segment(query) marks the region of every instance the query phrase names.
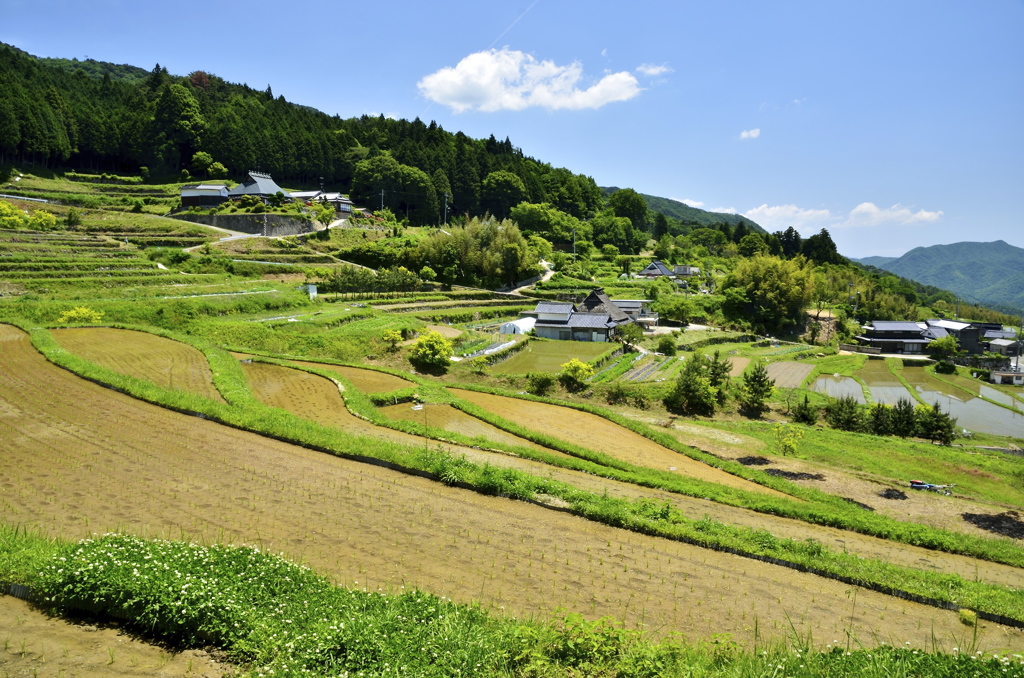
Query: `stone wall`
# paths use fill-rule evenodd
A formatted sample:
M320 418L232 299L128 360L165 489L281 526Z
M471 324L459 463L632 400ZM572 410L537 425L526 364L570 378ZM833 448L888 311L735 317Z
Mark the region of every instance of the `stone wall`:
M309 233L315 231L315 222L298 219L284 215L266 214L197 214L184 212L179 214L169 215L173 218L198 224L217 227L228 230L265 236L276 237Z

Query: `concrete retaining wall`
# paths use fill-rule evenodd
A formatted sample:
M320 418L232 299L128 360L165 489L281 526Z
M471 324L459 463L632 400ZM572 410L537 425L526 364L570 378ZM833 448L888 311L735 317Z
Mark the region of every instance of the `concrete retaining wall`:
M196 214L186 212L168 216L173 218L193 223L221 228L234 231L272 237L276 237L309 233L316 230L314 222L294 218L289 216L270 214Z

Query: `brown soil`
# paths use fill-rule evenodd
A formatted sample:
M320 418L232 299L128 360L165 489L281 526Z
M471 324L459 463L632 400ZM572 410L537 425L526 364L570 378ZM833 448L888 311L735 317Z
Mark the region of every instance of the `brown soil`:
M53 336L63 348L85 359L122 374L153 382L163 387L191 392L221 402L225 402L213 384L212 372L206 359L202 352L186 344L143 332L109 328L68 328L52 330Z
M436 331L446 338L451 339L457 338L462 334L462 330L457 328L445 325L426 325L426 331Z
M1015 539L1024 539L1024 523L1016 511L1008 511L997 515L964 513L962 517L966 521L990 532Z
M543 451L558 456L568 456L561 453L542 446L493 426L447 404L437 404L429 403L423 404L419 410L414 410L411 403L403 403L395 405L379 408L380 413L392 420L405 420L447 430L471 437L478 437L485 440Z
M794 388L799 387L807 376L813 370L814 366L809 364L792 361L781 361L779 362L769 363L766 368L770 378L775 380L775 386L782 388Z
M559 606L591 616L611 615L662 634L676 631L696 639L729 632L740 642L752 641L755 621L763 638L790 635L790 619L801 634L811 631L820 644L841 638L848 628L865 645L882 641L930 648L932 637L955 645L966 635L955 614L861 590L853 607L848 585L742 558L608 527L530 504L450 488L431 481L314 452L152 406L75 377L44 361L19 330L0 326L0 437L7 442L0 463L0 519L72 538L113 529L163 536L255 543L298 559L348 585L395 590L415 586L461 601L479 600L486 606L520 614L545 616ZM1024 632L982 622L978 642L992 651L1024 646Z
M385 373L372 370L356 368L306 361L291 361L295 364L337 373L347 379L360 391L370 394L388 392L417 385L414 382Z
M745 357L728 357L727 359L731 362L732 368L729 373L729 377L740 377L752 359Z
M81 678L93 678L113 676L188 676L192 678L222 676L232 672L232 666L217 662L202 650L176 651L141 642L112 625L62 619L51 617L21 600L7 596L0 596L0 634L4 641L4 649L0 653L0 673L4 676L73 676Z
M565 407L459 389L450 389L453 394L512 422L541 433L583 446L633 464L663 470L671 470L677 473L749 491L785 496L781 493L725 472L664 447L642 436L599 416Z
M851 499L871 506L881 514L905 522L918 523L941 529L961 532L982 537L992 537L991 533L965 521L960 517L963 512L982 513L992 513L992 509L999 505L985 503L959 496L948 496L927 492L915 492L907 494L907 501L879 501L879 493L889 489L895 489L891 480L866 474L849 472L808 460L777 456L767 449L761 449L777 468L792 472L825 475L825 480L793 480L797 484L840 497ZM735 453L720 456L736 461L743 455Z

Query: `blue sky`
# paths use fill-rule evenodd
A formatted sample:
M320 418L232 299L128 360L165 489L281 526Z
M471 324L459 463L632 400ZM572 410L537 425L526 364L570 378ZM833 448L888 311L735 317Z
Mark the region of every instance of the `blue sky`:
M595 181L747 215L771 231L793 225L806 235L826 227L846 256L898 255L918 245L1001 239L1024 248L1020 200L1024 185L1024 2L1015 1L929 2L611 2L568 0L469 2L203 2L1 0L0 39L40 56L91 58L152 68L157 61L177 75L200 69L259 88L271 84L276 95L346 117L369 113L436 121L446 129L478 137L508 137L528 155L594 177Z

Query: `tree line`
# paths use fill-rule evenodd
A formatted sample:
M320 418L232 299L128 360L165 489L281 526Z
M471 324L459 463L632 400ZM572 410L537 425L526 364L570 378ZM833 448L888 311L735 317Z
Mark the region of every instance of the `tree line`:
M0 164L31 163L48 168L71 168L132 173L145 169L153 176L170 176L189 169L197 151L226 168L231 177L240 178L253 169L271 173L277 180L310 186L325 185L352 192L358 201L387 208L415 223L443 223L449 214L481 215L487 211L503 219L518 202L549 203L577 218L588 218L604 205L604 197L592 178L528 157L508 139L474 139L430 123L366 116L344 119L275 97L270 86L261 91L202 71L175 77L157 63L144 79L122 70L80 67L70 71L67 63L50 64L8 46L0 46Z

